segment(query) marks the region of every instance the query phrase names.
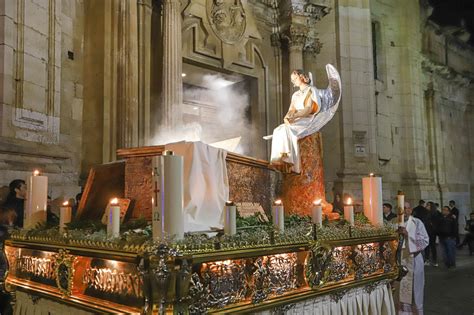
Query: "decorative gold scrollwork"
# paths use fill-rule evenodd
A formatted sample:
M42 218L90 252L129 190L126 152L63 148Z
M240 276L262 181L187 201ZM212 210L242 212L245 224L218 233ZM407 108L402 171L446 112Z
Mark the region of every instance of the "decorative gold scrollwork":
M331 263L333 256L333 250L330 246L326 245L322 245L317 241L311 248L306 263L306 279L311 288L315 288L318 287L327 281L330 273L329 267Z
M73 284L74 268L74 262L76 257L70 254L68 250L60 249L58 253L54 256L55 264L56 283L59 289L64 296L70 296L72 291Z

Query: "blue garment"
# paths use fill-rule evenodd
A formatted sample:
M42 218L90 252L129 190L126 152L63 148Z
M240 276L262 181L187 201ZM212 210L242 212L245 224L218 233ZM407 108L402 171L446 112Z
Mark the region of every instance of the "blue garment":
M456 254L456 239L453 237L447 237L445 238L440 238L440 242L442 246L444 254L444 260L446 267L451 268L449 267L454 267L456 264L455 260Z

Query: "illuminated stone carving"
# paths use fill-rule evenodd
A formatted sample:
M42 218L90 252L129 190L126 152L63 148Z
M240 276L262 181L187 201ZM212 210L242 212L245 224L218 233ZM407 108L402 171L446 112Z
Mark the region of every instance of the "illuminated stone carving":
M233 44L241 40L246 28L246 15L241 0L207 0L208 16L211 27L217 36L224 42L228 44Z
M69 251L60 249L58 253L54 257L55 261L54 265L55 265L54 271L56 278L56 283L58 287L62 294L66 296L70 296L72 291L74 271L74 266L75 256L69 254Z

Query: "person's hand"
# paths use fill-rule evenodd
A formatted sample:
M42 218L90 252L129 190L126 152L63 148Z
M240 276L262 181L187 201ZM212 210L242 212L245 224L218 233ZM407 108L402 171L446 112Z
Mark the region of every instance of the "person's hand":
M404 235L404 236L408 236L408 233L405 227L400 226L399 228L398 226L398 233Z
M291 116L287 116L285 119L285 124L286 124L288 125L293 123L295 119L294 117L290 115Z

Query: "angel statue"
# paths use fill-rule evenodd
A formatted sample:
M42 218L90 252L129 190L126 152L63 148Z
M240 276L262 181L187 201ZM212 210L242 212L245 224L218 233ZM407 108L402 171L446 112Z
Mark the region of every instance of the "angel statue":
M299 153L298 140L310 135L318 131L331 120L337 110L341 95L341 80L338 72L331 64L327 64L326 68L329 84L326 89L319 89L314 86L311 72L307 74L300 70L294 70L291 74L291 81L298 90L293 93L290 106L288 112L284 118L284 123L275 128L272 135L263 137L267 140L272 139L271 157L270 162L272 166L278 169L285 169L299 174L301 166Z

